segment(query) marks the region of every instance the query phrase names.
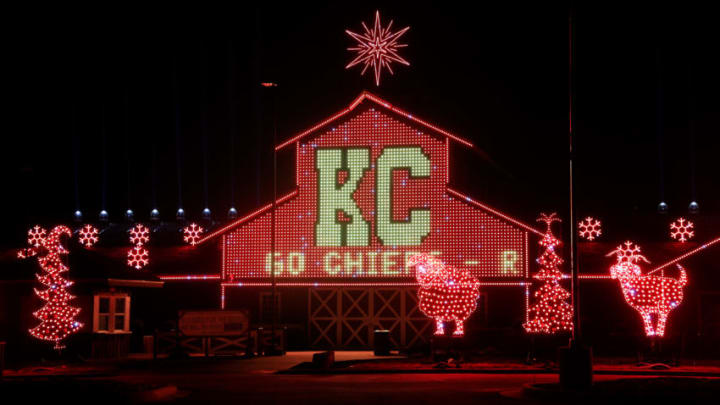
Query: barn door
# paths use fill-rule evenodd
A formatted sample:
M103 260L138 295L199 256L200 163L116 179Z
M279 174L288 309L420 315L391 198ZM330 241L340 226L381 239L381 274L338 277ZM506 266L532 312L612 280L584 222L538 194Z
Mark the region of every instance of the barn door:
M395 348L406 348L427 342L431 331L431 321L419 311L415 288L363 288L339 287L337 288L317 288L309 289L308 298L308 340L311 347L344 349L361 348L370 349L373 345L374 329L385 329L390 331L391 341Z

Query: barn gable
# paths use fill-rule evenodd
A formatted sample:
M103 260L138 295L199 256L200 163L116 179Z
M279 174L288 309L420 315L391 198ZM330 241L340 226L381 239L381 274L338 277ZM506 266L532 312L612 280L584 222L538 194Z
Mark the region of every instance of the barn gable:
M317 285L322 282L355 283L413 283L413 277L404 264L406 256L418 252L432 252L453 265L466 268L482 278L527 278L527 256L528 232L540 233L525 224L447 187L449 176L449 141L472 146L469 142L407 113L368 93L364 93L347 108L315 126L278 145L277 149L296 145L296 190L278 200L275 258L271 242L271 204L251 214L207 235L201 243L222 235L223 253L222 279L228 282L266 282L274 259L276 276L289 285Z

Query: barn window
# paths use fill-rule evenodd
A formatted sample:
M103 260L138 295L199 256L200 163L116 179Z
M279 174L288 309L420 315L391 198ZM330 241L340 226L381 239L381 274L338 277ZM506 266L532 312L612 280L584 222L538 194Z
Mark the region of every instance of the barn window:
M93 332L98 333L126 333L130 332L130 298L128 294L124 293L117 293L105 292L94 295L93 327Z

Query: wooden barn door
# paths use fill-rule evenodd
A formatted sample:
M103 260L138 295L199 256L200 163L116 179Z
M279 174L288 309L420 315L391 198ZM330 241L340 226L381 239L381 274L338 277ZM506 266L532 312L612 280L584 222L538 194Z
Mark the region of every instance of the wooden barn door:
M418 310L416 290L412 288L364 288L338 287L336 288L311 288L308 293L308 341L311 347L322 348L353 349L369 349L374 345L374 329L385 329L390 331L391 340L395 348L407 348L427 342L431 333L431 321Z

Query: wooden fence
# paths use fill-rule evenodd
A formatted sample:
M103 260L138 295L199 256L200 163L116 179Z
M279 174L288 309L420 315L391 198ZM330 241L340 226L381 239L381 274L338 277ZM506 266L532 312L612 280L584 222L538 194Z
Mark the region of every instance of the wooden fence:
M223 336L186 336L177 331L162 332L158 331L154 332L153 349L153 359L162 354L180 354L212 356L224 355L245 356L251 356L262 355L269 352L272 348L272 340L271 329L256 328L239 335ZM276 348L283 354L286 350L286 328L277 328L276 333Z

